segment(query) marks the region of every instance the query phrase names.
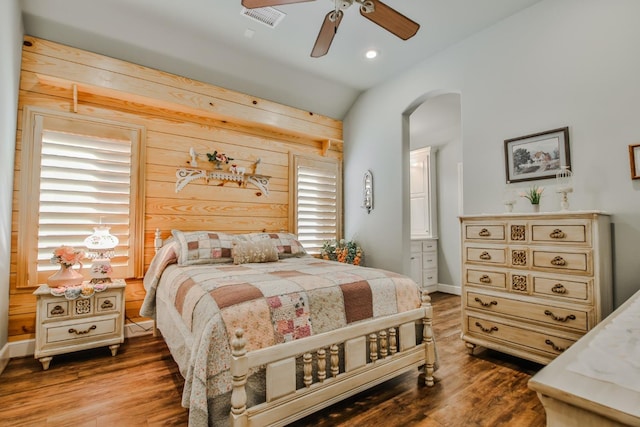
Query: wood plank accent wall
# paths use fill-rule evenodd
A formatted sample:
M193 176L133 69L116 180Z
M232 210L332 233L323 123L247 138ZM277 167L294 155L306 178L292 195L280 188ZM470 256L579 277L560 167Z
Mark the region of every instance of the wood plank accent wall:
M23 110L27 105L142 125L146 127L145 232L144 265L148 266L153 255L153 236L156 228L163 230L163 237L168 237L171 229L196 230L203 229L239 232L289 230L289 154L325 155L342 161L342 122L337 120L145 67L32 37L26 36L24 40L18 110L13 211L9 321L9 341L15 341L34 338L35 324L35 298L31 295L35 288L16 283L18 211L34 207L19 205ZM271 176L268 196L257 196L258 189L250 185L245 188L229 182L221 186L200 180L189 183L180 193L175 193L176 167L188 167L190 146L200 153L223 152L250 171L254 162L260 157L259 173ZM126 313L131 320L139 320L138 311L145 293L140 278L129 280L126 293ZM203 157L199 162L199 168L212 170L214 166Z

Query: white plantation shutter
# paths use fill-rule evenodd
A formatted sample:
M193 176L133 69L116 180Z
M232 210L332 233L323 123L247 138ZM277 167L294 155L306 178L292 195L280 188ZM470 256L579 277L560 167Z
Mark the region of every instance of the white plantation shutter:
M298 238L308 252L312 254L319 254L324 241L341 238L342 231L342 173L339 161L331 159L294 156L293 166L294 176L292 180L295 186L293 193L294 219L294 228Z
M50 263L53 250L61 245L67 245L86 251L83 240L92 233L94 227L103 224L110 227L110 233L118 237L119 244L111 261L114 277L130 278L140 274L138 262L142 242L138 235L141 228L136 224L141 205L137 190L139 179L140 128L103 122L89 121L80 117L57 117L44 114L34 114L32 126L33 132L30 161L33 172L30 185L31 198L26 206L32 206L32 213L25 216L26 223L30 225L30 230L22 241L29 256L27 271L28 282L32 285L43 283L59 266ZM92 261L86 257L82 262L88 267ZM83 272L86 278L90 276L87 267Z

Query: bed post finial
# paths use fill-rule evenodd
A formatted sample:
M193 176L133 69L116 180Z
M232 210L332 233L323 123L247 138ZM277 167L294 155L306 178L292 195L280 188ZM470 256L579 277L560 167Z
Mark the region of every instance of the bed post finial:
M159 228L156 228L154 235L155 239L154 240L154 247L156 254L159 250L163 245L163 240L161 237L161 233Z

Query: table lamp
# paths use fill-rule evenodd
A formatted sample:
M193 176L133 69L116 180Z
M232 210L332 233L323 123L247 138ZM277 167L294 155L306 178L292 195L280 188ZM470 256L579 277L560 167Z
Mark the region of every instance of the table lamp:
M94 284L103 283L111 283L110 275L112 271L110 260L114 255L114 250L119 242L118 238L109 233L110 227L103 225L94 228L94 233L85 239L84 243L89 251L88 256L93 259L90 271L91 278L90 283Z

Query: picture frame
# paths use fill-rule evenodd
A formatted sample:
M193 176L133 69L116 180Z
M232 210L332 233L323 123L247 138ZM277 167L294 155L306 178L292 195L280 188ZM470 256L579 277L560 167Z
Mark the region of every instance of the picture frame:
M640 144L633 144L629 146L630 167L631 173L631 180L640 179Z
M569 135L569 127L565 127L551 130L504 140L505 156L506 180L507 184L518 182L554 178L564 165L571 170Z

